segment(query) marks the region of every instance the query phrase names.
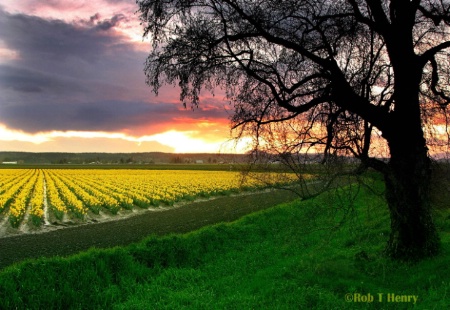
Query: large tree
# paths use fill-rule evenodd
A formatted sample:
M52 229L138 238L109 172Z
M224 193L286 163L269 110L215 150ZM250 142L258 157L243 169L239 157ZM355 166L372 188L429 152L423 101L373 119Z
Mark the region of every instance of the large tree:
M450 93L449 85L448 54L450 46L450 4L448 0L174 0L138 0L140 15L145 27L145 35L151 35L153 49L147 60L145 70L148 83L156 92L163 83L178 83L181 88L181 101L198 106L200 90L223 87L235 108L234 125L245 127L251 123L257 135L262 127L288 123L293 132L288 140L297 139L300 145L321 145L325 154L330 154L333 150L350 152L361 160L364 166L376 169L384 175L386 195L391 217L391 233L386 252L392 257L399 259L415 259L435 255L439 249L439 238L431 215L430 196L431 167L425 125L436 120L436 113L440 111L446 116ZM378 160L370 151L370 140L375 130L386 143L389 151L389 162Z

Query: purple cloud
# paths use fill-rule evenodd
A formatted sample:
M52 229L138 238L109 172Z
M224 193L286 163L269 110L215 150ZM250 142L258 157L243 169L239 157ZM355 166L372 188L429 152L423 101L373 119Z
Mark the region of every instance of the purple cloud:
M8 13L0 8L0 40L6 48L17 52L18 57L5 63L0 63L0 122L12 129L19 129L29 133L54 130L105 131L126 131L132 134L152 134L164 128L181 126L177 123L184 119L197 120L209 119L218 122L226 122L227 115L223 109L214 108L222 105L222 101L209 99L195 112L184 109L178 101L179 93L177 88L167 87L160 92L160 97L155 97L144 81L143 66L147 53L139 50L118 28L122 23L128 23L131 17L119 13L106 17L94 12L89 18L71 22L49 19L23 14ZM108 0L117 3L121 1Z

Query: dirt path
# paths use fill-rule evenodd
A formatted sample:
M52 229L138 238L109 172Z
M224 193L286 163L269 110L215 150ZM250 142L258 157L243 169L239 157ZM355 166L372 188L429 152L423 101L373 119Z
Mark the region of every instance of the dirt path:
M294 200L298 197L291 192L278 190L278 191L263 192L244 195L220 197L205 201L195 202L176 207L163 210L142 212L138 215L116 220L74 226L42 233L14 235L0 238L0 269L25 259L46 256L64 256L76 253L93 247L104 248L134 243L151 234L161 235L173 233L183 233L216 223L233 221L247 214L268 208L280 203Z

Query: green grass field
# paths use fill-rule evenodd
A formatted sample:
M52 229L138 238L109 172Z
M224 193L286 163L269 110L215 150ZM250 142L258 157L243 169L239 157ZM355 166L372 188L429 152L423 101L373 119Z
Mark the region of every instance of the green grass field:
M450 209L437 208L435 216L442 240L442 253L435 258L408 264L391 261L383 257L382 252L389 234L389 217L382 197L383 187L380 181L370 181L370 186L355 185L302 202L297 201L252 214L234 222L210 226L190 233L160 237L151 236L136 244L104 250L94 249L66 258L49 258L30 261L8 267L0 272L0 309L413 309L448 309L450 305L450 268L448 261L450 250Z

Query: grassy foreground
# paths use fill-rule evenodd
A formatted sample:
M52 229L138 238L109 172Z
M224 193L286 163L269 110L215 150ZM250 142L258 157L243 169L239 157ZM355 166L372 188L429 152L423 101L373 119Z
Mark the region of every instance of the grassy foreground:
M411 264L393 262L381 256L389 231L389 219L385 205L379 195L382 190L380 183L374 183L371 190L363 186L355 186L330 194L324 194L308 201L285 204L247 216L233 223L210 226L188 234L148 238L137 244L104 250L95 249L67 258L49 258L30 261L11 266L0 272L0 309L209 309L444 309L450 307L450 268L448 261L450 250L450 213L448 209L436 210L436 223L441 233L443 246L442 253L433 259Z

